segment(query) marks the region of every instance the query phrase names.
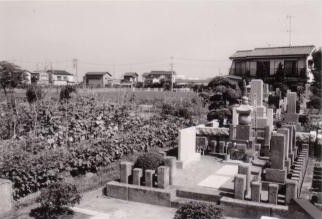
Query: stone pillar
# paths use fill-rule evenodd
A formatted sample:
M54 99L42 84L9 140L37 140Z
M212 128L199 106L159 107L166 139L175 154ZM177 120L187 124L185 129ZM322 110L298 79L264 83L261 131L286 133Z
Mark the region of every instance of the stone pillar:
M120 181L121 183L125 183L128 184L129 182L129 177L131 176L132 172L133 163L132 162L122 161L120 164Z
M268 199L269 203L273 204L277 204L278 196L278 184L269 184L268 195Z
M294 199L297 198L297 181L291 180L287 180L286 183L286 189L285 200L286 204L289 204L293 198Z
M291 168L291 162L290 158L289 158L285 160L285 166L287 170L287 172L289 172Z
M155 170L151 170L147 169L149 170L145 170L145 185L148 187L153 187L153 177L155 173Z
M233 108L232 106L232 113L233 111L232 120L232 124L234 127L238 125L238 114L236 110L238 108L234 106Z
M274 120L273 116L274 112L273 114L273 109L269 108L268 107L266 113L267 121L267 125L271 127L269 128L273 128L273 120Z
M273 134L271 140L271 168L276 169L284 169L285 157L285 148L284 150L285 144L285 137L283 134L279 134L275 133L277 134Z
M169 168L169 184L172 185L173 185L174 181L174 177L176 173L176 157L171 156L167 156L165 160L165 166L168 166Z
M246 193L248 193L250 190L250 179L251 175L250 170L250 165L248 164L239 164L238 167L238 174L242 174L246 176L246 187L245 185L246 189Z
M252 181L251 184L251 200L256 202L260 202L261 192L261 183L258 181Z
M136 185L141 185L141 180L143 173L142 174L142 169L140 168L134 168L133 171L133 184Z
M159 189L160 188L167 188L169 185L169 167L167 166L162 166L158 167L158 175L157 180Z
M238 174L235 176L234 187L234 195L236 199L239 199L244 200L245 195L246 181L246 176L242 174Z

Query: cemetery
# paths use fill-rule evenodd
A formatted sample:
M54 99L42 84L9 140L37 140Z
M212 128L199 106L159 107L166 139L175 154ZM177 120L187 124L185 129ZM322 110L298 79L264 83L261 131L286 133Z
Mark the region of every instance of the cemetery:
M302 132L296 107L297 96L295 92L288 91L286 97L281 101L278 109L269 108L265 100L269 91L267 86L260 79L250 81L250 89L245 91L241 103L233 108L232 123L231 128L221 127L215 122L193 126L179 130L178 151L177 156L168 156L165 152L163 155L166 162L155 170L150 169L134 168L134 162L122 161L120 165L120 180L107 183L105 196L131 201L158 205L176 208L190 201L213 202L223 207L225 216L248 218L259 218L263 216L268 216L282 218L314 218L319 214L317 209L308 210L307 203L301 199L305 190L312 186L321 196L321 167L317 164L309 163L312 148L309 140L305 142L296 140L298 135L305 136L310 139L310 133ZM308 171L308 166L315 166ZM307 178L311 174L313 178Z

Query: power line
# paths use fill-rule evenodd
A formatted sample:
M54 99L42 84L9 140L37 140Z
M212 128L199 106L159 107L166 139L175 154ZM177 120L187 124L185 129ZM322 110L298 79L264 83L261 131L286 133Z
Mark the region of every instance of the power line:
M291 41L292 27L292 16L290 15L285 16L287 17L288 20L289 18L289 29L287 31L289 34L289 45L291 48Z

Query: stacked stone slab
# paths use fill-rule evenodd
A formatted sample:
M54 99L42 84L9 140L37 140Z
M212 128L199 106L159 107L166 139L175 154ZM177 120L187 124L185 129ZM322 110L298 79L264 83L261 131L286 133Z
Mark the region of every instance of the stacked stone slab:
M250 164L246 163L244 164L239 164L238 167L238 174L243 175L245 175L245 181L246 179L245 183L246 195L249 191L250 193L250 185L251 177Z
M168 166L169 168L169 184L172 185L173 185L174 181L174 177L176 173L176 157L168 156L165 159L165 166Z
M290 171L290 167L291 163L289 156L289 145L290 147L289 140L289 129L285 128L280 128L276 131L279 133L284 135L285 139L284 144L285 144L284 146L285 152L284 150L285 156L285 166L287 171Z
M242 174L238 174L235 176L234 183L234 196L237 200L238 199L244 200L245 196L246 186L246 175Z
M251 184L251 200L256 202L260 202L261 196L262 185L261 184L259 181L252 181Z
M285 161L285 138L284 134L274 133L273 134L271 140L271 147L270 156L271 164L271 168L266 168L265 170L266 172L265 177L266 181L278 183L285 183L286 178Z
M121 183L125 183L128 184L130 180L130 176L132 175L132 170L133 164L132 162L122 161L120 164L120 181Z

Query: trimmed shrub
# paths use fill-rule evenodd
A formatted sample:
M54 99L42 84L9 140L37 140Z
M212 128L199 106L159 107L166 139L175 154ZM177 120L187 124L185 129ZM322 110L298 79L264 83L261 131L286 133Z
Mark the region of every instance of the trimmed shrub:
M41 191L40 198L36 201L40 203L40 208L39 208L33 212L35 213L37 212L43 214L42 216L45 216L45 218L55 218L56 215L65 214L67 211L68 213L67 206L73 206L81 201L81 196L77 189L75 185L63 182L56 182L51 184L46 188Z
M177 210L174 219L222 219L223 217L223 209L221 208L217 205L209 203L199 202L190 202L186 204L185 204Z
M63 87L60 92L60 100L67 100L71 98L71 93L76 92L76 88L72 86L68 85L67 85Z
M36 86L30 86L28 88L27 87L26 96L28 103L32 104L33 103L41 99L42 97L42 91L40 87Z
M137 168L142 168L144 172L147 169L155 170L160 166L164 164L164 158L160 153L154 152L148 152L139 156L136 161L134 167Z

